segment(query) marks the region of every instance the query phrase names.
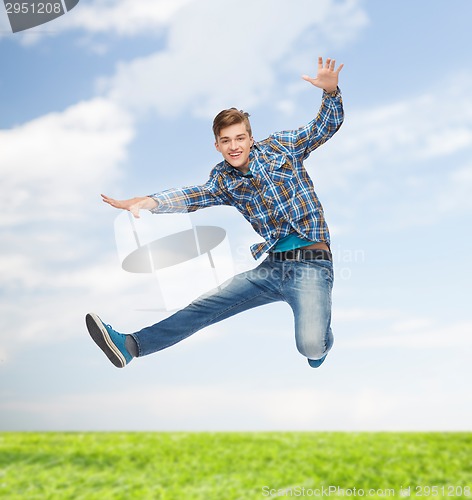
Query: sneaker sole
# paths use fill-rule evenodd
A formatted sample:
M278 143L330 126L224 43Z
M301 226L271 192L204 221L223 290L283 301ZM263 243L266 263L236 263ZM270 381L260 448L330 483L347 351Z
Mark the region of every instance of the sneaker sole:
M99 317L93 313L86 314L86 325L89 333L92 339L105 354L115 367L122 368L127 364L123 355L115 345L111 339L107 331Z

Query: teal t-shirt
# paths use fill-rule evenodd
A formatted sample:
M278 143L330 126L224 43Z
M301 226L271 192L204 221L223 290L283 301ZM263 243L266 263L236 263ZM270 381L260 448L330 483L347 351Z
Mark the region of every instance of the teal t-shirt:
M313 242L309 241L295 233L290 233L290 234L278 240L278 241L275 245L271 250L273 252L282 252L299 248L313 244Z

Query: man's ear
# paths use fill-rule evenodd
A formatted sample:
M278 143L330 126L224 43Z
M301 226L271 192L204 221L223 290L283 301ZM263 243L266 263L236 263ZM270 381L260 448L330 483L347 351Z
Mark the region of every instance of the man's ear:
M218 152L221 152L220 149L219 145L217 141L215 141L215 147Z

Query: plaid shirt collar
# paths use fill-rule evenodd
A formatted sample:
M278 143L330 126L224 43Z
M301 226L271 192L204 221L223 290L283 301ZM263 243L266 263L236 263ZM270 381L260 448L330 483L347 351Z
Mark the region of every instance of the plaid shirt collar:
M232 175L242 175L237 168L234 167L225 160L223 162L223 167L226 172L231 174ZM259 145L255 142L251 148L249 156L249 163L251 163L254 159L256 149L259 152L261 149Z

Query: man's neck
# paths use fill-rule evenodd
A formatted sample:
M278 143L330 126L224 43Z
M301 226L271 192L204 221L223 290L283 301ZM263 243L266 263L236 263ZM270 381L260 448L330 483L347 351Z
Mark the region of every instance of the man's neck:
M237 167L232 167L238 170L241 174L245 175L250 171L249 164L248 165Z

